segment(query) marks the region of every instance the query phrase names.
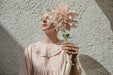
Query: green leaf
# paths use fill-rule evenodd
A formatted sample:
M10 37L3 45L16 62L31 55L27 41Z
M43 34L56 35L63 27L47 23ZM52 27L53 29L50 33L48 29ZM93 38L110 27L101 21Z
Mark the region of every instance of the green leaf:
M62 35L65 40L69 39L70 38L69 33L65 34Z

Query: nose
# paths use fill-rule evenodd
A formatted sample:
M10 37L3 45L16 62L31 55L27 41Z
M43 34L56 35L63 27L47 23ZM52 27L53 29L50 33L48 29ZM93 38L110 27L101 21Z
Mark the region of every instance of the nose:
M47 21L45 20L42 21L45 23L47 23Z

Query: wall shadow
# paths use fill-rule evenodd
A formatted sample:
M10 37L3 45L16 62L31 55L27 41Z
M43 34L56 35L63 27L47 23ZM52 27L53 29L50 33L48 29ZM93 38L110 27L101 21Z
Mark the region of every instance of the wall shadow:
M23 62L22 63L23 59L23 55L25 54L23 54L24 50L21 46L22 45L18 45L20 44L9 34L7 30L6 31L0 23L0 75L17 75L18 74L20 69Z
M111 75L106 69L105 67L104 67L97 61L93 58L87 55L81 54L80 53L79 58L80 62L82 67L83 67L84 71L86 74L87 75Z
M109 20L110 22L112 32L113 30L113 0L95 0L96 2L102 10Z

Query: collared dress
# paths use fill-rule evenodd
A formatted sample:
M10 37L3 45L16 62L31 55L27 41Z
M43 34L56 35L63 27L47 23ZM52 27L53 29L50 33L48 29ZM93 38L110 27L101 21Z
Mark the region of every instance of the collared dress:
M39 42L32 43L29 45L27 47L24 52L24 65L21 69L19 73L19 75L70 75L72 63L71 58L72 60L72 56L67 54L65 50L63 50L61 46L63 45L52 44L54 43L46 44L42 43L38 41Z

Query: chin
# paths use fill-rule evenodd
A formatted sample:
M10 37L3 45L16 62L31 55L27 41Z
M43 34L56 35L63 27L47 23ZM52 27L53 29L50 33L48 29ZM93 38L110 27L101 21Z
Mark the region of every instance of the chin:
M45 30L43 27L42 31L47 31L49 29L45 28Z

